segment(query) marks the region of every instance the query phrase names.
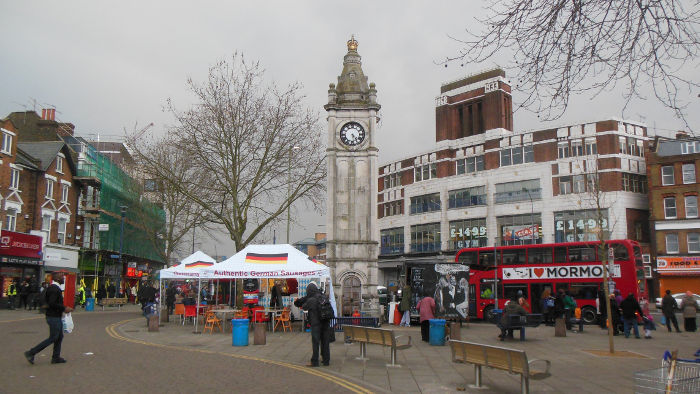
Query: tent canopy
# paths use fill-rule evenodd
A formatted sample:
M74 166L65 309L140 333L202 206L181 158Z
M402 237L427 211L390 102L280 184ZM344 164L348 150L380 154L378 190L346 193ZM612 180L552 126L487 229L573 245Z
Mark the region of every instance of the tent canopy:
M180 264L160 271L160 279L197 279L205 276L201 276L203 269L213 265L217 262L213 258L200 251L198 251L182 260Z
M312 259L289 244L266 244L262 245L249 245L235 255L220 263L202 269L202 278L228 279L241 278L321 278L330 276L330 271L328 267Z

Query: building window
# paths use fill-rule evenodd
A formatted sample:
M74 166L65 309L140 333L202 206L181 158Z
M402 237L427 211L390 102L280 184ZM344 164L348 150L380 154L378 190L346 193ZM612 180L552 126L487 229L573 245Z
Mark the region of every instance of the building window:
M68 185L62 185L61 202L64 203L68 203L69 187Z
M570 176L559 177L559 194L562 195L570 194L572 193L572 189L571 178Z
M457 175L461 175L467 173L472 173L484 170L484 159L483 154L479 156L469 157L464 159L460 159L456 161L456 171Z
M422 181L437 177L437 163L431 163L424 165L415 167L414 170L415 182Z
M565 158L570 157L570 153L569 146L568 142L560 142L558 145L558 157L561 158Z
M620 147L619 152L621 154L627 154L627 141L626 137L619 137L619 143Z
M51 227L52 215L43 215L42 218L42 231L46 233L46 239L48 243L51 230Z
M17 169L12 168L14 169L11 169L11 176L10 189L17 190L19 189L20 171Z
M541 192L539 179L533 179L529 180L497 184L496 185L496 191L494 198L495 203L505 203L535 199L541 199Z
M679 253L679 249L678 236L677 234L667 234L665 235L666 247L666 253L672 254L676 254Z
M56 171L59 173L63 173L63 159L61 156L57 156L56 161Z
M572 177L572 189L573 193L585 193L586 191L586 180L584 175L576 175Z
M622 173L622 190L632 192L646 194L646 189L647 180L646 176L642 175L626 173Z
M501 159L500 166L516 165L524 163L534 162L534 154L532 145L528 145L526 146L510 148L501 150Z
M65 237L66 233L67 221L66 219L59 219L58 222L58 243L62 245L65 245Z
M697 196L686 196L685 199L685 212L686 218L697 218L698 216L698 209Z
M687 235L688 253L700 253L700 233L688 233Z
M695 167L695 165L691 163L692 164L683 164L682 167L683 183L686 184L691 184L696 182Z
M668 219L673 219L677 218L676 202L675 197L666 197L668 198L664 198L664 206L665 218Z
M5 229L9 231L16 231L16 226L17 210L15 209L10 208L6 210L5 225Z
M597 153L597 145L596 140L592 139L594 140L586 140L585 144L586 150L586 155L596 155Z
M571 242L598 241L602 239L607 239L609 230L607 209L603 209L599 211L595 209L590 210L564 211L554 213L555 235L555 242Z
M391 229L381 230L380 234L381 242L381 255L394 254L400 254L404 252L404 228L393 228Z
M437 252L441 250L440 239L440 223L430 223L432 224L415 225L411 226L411 252Z
M583 142L581 140L571 141L571 155L574 156L583 156L584 154Z
M663 166L661 169L662 181L662 185L673 185L674 183L674 170L673 166Z
M384 178L384 189L387 189L396 187L401 186L401 180L400 173L391 173L393 174L385 175ZM155 188L155 180L150 180L152 182L153 184L153 189L155 190L145 190L148 191L156 191ZM149 180L147 180L145 181L148 182Z
M683 142L685 143L681 143L681 150L682 154L693 154L697 152L700 152L697 148L696 142Z
M478 186L469 188L454 190L448 192L448 208L458 208L470 206L483 205L487 205L485 186Z
M1 152L7 154L11 154L12 146L12 135L4 132L2 134L2 146L0 149Z
M384 206L384 217L390 216L399 215L403 213L401 208L402 206L401 201L394 201L392 202L388 202L383 204Z
M433 194L424 195L413 197L411 197L411 202L410 213L415 214L428 212L439 211L441 208L440 193L435 193Z
M529 214L505 216L497 217L497 223L498 235L501 245L517 245L542 243L541 224L541 213L529 213Z
M456 250L461 248L482 247L487 246L487 237L486 218L480 218L478 219L469 219L453 221L449 222L449 226L450 236L448 244L448 250Z
M53 199L53 193L54 181L50 179L46 179L46 193L45 197L48 199Z

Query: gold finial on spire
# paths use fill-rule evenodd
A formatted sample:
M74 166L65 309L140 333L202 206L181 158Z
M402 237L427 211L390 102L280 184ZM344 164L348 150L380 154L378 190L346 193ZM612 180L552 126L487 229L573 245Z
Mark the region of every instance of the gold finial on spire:
M354 38L354 33L351 37L351 41L350 39L347 43L348 50L352 51L356 51L357 47L358 47L358 43Z

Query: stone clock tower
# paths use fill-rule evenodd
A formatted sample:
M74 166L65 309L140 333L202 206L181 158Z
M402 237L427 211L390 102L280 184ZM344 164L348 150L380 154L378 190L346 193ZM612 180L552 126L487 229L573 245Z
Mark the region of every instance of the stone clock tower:
M328 92L328 103L324 106L328 115L328 190L327 241L326 258L330 268L335 288L339 290L339 311L343 314L350 314L355 309L360 310L362 299L376 303L378 279L377 181L377 162L378 150L374 144L380 106L376 101L376 91L374 83L368 83L361 67L361 58L357 51L358 43L353 37L347 44L348 51L344 58L343 69L336 85L331 82Z

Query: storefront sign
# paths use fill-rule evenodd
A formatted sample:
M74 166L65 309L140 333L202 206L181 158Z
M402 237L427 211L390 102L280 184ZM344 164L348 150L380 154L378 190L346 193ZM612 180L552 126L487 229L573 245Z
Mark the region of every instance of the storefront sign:
M657 269L660 274L678 274L682 273L700 275L700 256L659 256L657 259Z
M0 255L22 257L37 259L41 259L42 249L42 238L38 236L14 232L8 231L2 231L2 235L0 238Z
M571 265L569 266L546 266L515 268L503 268L503 280L552 279L576 279L603 278L603 265ZM611 277L620 277L620 265L614 265Z
M516 226L502 226L503 238L504 241L525 240L532 240L540 238L539 229L539 225L535 224L536 225Z

